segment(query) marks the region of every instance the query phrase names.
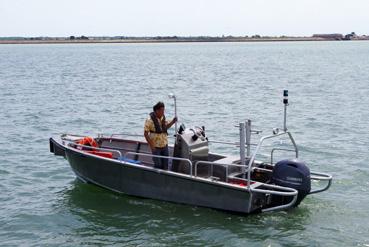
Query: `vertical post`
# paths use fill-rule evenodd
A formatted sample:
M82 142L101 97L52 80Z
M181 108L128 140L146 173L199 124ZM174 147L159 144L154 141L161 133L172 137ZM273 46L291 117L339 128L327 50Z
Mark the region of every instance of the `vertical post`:
M242 172L245 172L246 159L245 154L245 143L246 137L245 122L241 122L239 125L240 135L240 159L242 167Z
M246 123L246 143L247 151L246 156L249 157L250 157L251 151L251 120L247 120Z
M283 96L284 110L284 123L283 127L285 133L287 130L286 121L287 123L287 114L288 98L288 90L284 90L283 92Z
M174 104L175 110L174 108L175 112L175 116L177 119L177 110L176 97L174 97ZM176 121L175 124L175 134L177 134L177 122L179 121Z
M171 93L167 96L170 98L174 100L174 108L175 116L178 120L177 114L177 110L176 97L173 93L172 93ZM179 121L176 121L175 124L175 136L177 133L177 122Z

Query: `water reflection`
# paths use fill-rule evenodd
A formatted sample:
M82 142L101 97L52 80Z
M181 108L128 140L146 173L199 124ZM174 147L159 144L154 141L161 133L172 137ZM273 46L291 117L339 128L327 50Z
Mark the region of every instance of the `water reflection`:
M281 212L251 215L239 215L211 209L178 204L153 200L118 194L90 184L85 184L76 179L69 188L61 193L62 197L61 204L72 217L80 219L81 224L74 230L77 236L92 237L96 240L102 239L109 240L114 239L119 242L134 241L130 243L158 243L171 244L175 243L192 245L196 243L209 244L223 244L230 241L235 246L251 240L257 241L279 241L278 239L295 235L294 242L299 240L298 234L305 229L305 225L309 223L310 213L308 209L303 207L286 212Z

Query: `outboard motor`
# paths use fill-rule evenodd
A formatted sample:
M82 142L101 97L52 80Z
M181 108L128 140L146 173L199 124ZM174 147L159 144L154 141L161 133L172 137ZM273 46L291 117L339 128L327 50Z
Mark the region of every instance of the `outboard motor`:
M280 186L293 188L298 191L298 195L297 200L294 206L298 206L299 204L304 198L310 192L311 188L310 171L305 162L295 159L291 160L285 159L287 160L282 160L275 164L273 171L272 178L272 182Z

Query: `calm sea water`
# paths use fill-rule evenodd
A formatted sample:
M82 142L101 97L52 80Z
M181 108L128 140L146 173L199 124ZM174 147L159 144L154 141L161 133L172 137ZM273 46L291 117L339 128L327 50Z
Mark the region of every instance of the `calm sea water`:
M0 240L1 246L100 246L107 245L134 246L369 246L369 130L369 42L288 42L282 43L126 44L58 45L0 45ZM171 92L177 95L180 122L189 125L205 125L210 139L214 140L237 141L238 135L235 123L251 118L255 127L269 134L273 127L283 127L281 95L283 89L289 89L288 127L293 132L303 158L313 170L331 173L334 177L334 183L329 191L307 197L300 206L294 210L246 216L235 215L210 209L176 204L121 195L78 181L65 160L48 152L48 138L65 132L89 134L104 133L142 133L143 122L155 102L162 99L167 105L167 117L173 116L173 105L166 95ZM212 151L237 154L237 148L212 145Z

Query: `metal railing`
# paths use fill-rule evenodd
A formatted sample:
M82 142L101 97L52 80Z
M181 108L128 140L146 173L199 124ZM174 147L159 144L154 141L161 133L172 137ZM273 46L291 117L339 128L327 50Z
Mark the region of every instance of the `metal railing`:
M262 212L266 212L279 210L286 209L292 207L295 203L297 199L298 195L298 191L296 189L270 184L262 183L258 182L258 186L261 187L265 187L270 189L263 189L250 187L253 182L253 181L247 179L236 177L231 177L237 179L238 181L242 181L249 185L246 189L250 192L260 193L265 194L276 195L289 197L293 197L291 201L289 203L273 207L262 209Z
M220 141L210 140L207 142L211 143L224 144L229 145L233 145L235 146L240 145L239 142L232 142Z
M213 176L213 167L216 166L221 166L226 168L226 181L227 183L229 178L234 179L241 179L245 181L248 181L245 179L237 177L229 176L229 168L230 166L233 167L245 168L245 165L235 164L217 163L208 161L197 161L194 165L194 176L197 177L197 172L198 166L202 164L205 165L210 165L211 169L210 175ZM259 170L271 173L273 171L271 170L258 167L252 167L252 170ZM247 166L246 169L248 168Z
M62 138L68 136L82 137L82 138L86 136L86 135L72 134L67 133L63 133L61 136Z
M311 180L324 181L328 181L327 185L324 187L323 188L310 191L309 195L310 194L312 194L322 192L326 190L331 186L332 180L332 175L331 175L324 173L316 172L312 171L310 172L311 176L310 175Z
M240 147L240 142L228 142L224 141L212 140L208 140L208 143L222 144L231 145L238 147ZM257 144L255 143L250 143L249 146L257 146ZM246 147L248 147L247 143L245 146Z
M118 133L108 134L100 133L99 132L98 137L102 138L105 137L112 138L116 136L124 136L139 137L143 137L143 134L136 134L122 133Z
M197 177L197 169L199 164L205 164L211 166L211 170L210 177L213 177L213 166L226 166L226 184L229 178L244 182L248 185L245 189L250 192L260 193L274 195L284 196L289 197L293 197L289 203L269 208L262 209L262 212L266 212L285 209L292 207L295 203L297 199L298 194L297 190L292 188L258 182L258 186L269 188L270 189L264 189L252 188L251 185L254 181L248 179L237 177L230 177L228 167L231 166L240 167L240 168L244 167L243 165L231 164L225 164L217 163L206 161L199 161L195 163L195 177ZM255 167L255 169L267 170L269 173L269 170Z
M72 147L72 145L81 147L86 148L97 150L113 152L115 152L119 154L119 157L123 157L122 153L118 150L103 148L89 146L75 143L75 142L68 141L64 140L64 141L68 143L68 145ZM81 150L79 151L84 151L82 150Z
M197 177L197 169L199 164L210 165L211 169L211 173L210 171L211 176L213 176L213 167L216 166L221 166L226 168L226 182L228 182L229 174L229 166L238 167L243 168L246 166L235 164L230 164L220 163L216 163L208 161L197 161L194 166L196 167L194 169L195 177Z
M294 147L295 153L296 151L296 156L298 156L298 149L296 144L290 132L286 131L286 132L277 133L272 135L262 137L259 141L259 142L255 150L248 163L248 166L249 168L247 172L247 178L250 182L251 178L251 174L252 166L255 160L256 156L260 149L262 145L265 140L273 138L284 135L288 135ZM248 188L250 189L250 184L248 184Z
M260 193L273 195L288 196L293 196L293 199L289 203L273 207L262 209L262 212L267 212L286 209L290 208L294 205L296 201L298 196L298 192L296 189L274 185L268 184L263 184L264 187L267 187L272 189L283 190L283 191L268 190L262 189L251 188L250 191Z
M193 175L193 171L192 173L193 168L193 164L192 163L189 159L173 157L169 156L154 155L150 154L134 152L127 152L124 156L123 158L125 158L129 155L134 155L148 157L158 158L162 158L170 160L176 160L183 161L189 164L190 170L190 174L191 178ZM168 167L169 169L169 166Z
M271 151L271 164L273 164L273 156L275 151L284 151L295 152L296 154L296 158L298 158L298 153L297 149L291 149L277 148L273 148Z
M136 152L136 149L127 148L125 147L113 146L109 146L109 148L114 149L118 149L129 152ZM142 151L139 153L150 154L150 152L149 152Z

